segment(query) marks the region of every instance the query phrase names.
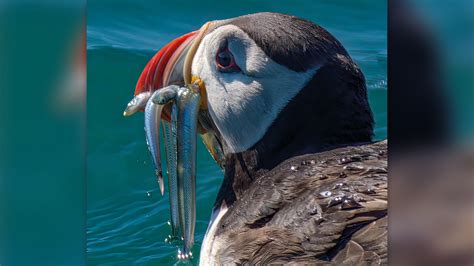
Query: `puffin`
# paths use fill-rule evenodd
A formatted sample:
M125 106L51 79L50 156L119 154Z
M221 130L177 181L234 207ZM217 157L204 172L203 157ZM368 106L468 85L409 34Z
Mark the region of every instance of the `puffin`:
M159 89L171 84L181 85L192 80L198 81L202 96L199 111L199 131L208 150L224 172L224 177L215 202L208 228L202 243L199 259L200 265L258 265L290 263L302 264L377 265L387 263L387 141L373 142L374 118L369 104L364 75L343 46L333 35L311 21L285 14L264 12L223 20L206 22L200 29L182 36L166 45L148 62L137 83L135 94ZM165 107L161 118L170 121L170 110Z

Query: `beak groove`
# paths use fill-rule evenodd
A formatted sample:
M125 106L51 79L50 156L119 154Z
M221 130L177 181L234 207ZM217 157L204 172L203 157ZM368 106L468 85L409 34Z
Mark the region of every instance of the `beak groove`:
M190 84L192 81L192 74L191 72L192 62L199 46L202 40L207 32L208 29L212 23L210 22L206 22L201 28L198 32L198 34L192 44L187 54L186 55L185 61L183 67L183 75L184 81L186 85Z
M143 92L156 90L166 85L163 80L170 82L169 77L172 73L171 72L177 70L171 69L169 72L167 77L164 77L166 66L175 66L181 55L186 49L178 49L182 46L187 46L194 38L198 32L196 31L184 35L174 40L166 45L154 55L150 61L147 64L141 74L137 82L134 94L135 96ZM175 55L176 52L180 53Z

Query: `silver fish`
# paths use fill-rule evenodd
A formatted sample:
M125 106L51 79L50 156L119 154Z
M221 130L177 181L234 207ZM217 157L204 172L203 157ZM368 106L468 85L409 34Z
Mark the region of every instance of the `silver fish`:
M182 259L186 259L192 256L191 250L194 243L194 235L196 216L196 153L197 131L197 122L200 99L200 94L191 88L181 87L178 92L176 103L177 109L177 166L178 188L179 220L183 238L183 251L177 256Z
M151 99L155 104L164 105L173 101L177 98L177 93L180 87L176 85L170 85L161 89L157 90L151 98Z
M160 144L160 131L161 113L164 106L156 104L150 99L145 106L145 125L146 139L148 147L153 159L155 167L155 173L157 177L160 189L161 194L164 195L164 185L163 181L161 161ZM158 91L153 94L155 95Z
M178 188L176 166L177 168L177 157L176 134L176 123L173 124L169 122L162 121L163 130L164 134L166 157L167 161L167 167L168 185L169 193L170 211L172 235L170 240L174 239L178 239L179 235L179 224L178 201ZM171 117L175 116L176 112L172 110ZM176 119L173 120L176 122Z
M126 108L123 113L124 116L130 116L139 111L143 109L146 105L151 95L151 91L146 91L148 92L144 92L137 95L128 103Z
M164 132L165 148L167 164L167 169L168 183L170 207L171 224L172 234L169 240L178 239L179 237L179 229L178 196L177 165L177 145L176 141L177 135L177 129L176 106L173 102L172 106L171 117L171 123L166 121L162 120L163 132ZM175 101L178 88L178 86L170 86L160 90L160 92L154 97L151 99L158 104L164 104Z

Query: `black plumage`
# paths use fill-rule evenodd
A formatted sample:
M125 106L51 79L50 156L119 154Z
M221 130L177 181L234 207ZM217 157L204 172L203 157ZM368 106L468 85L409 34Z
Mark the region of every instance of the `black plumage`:
M307 263L331 263L351 265L387 263L387 142L372 143L374 119L368 101L364 75L340 43L329 32L309 21L288 15L272 13L259 13L228 20L224 24L233 24L247 33L266 54L276 62L294 71L301 72L319 66L315 75L283 109L262 138L251 148L243 152L225 155L225 176L215 204L216 210L224 204L230 208L220 222L213 238L221 243L213 249L218 263L259 264L296 262Z
M346 51L336 38L324 29L310 21L298 17L276 13L265 12L243 16L230 20L225 24L231 24L238 27L248 34L265 53L276 62L298 72L303 72L318 65L322 65L336 57L336 54L347 55Z
M315 154L303 155L289 159L254 180L246 190L238 194L237 198L221 221L216 234L217 238L225 243L217 252L216 261L221 264L232 263L253 265L257 263L261 264L294 262L305 263L324 263L331 262L338 265L387 264L387 141L367 145L346 147Z

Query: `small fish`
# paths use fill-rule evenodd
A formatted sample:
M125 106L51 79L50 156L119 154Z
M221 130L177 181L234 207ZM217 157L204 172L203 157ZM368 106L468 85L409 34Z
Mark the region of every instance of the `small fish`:
M164 195L164 185L163 181L161 160L160 145L160 131L161 113L164 105L155 104L152 100L148 100L148 101L145 107L145 119L144 117L145 125L146 140L147 142L148 148L152 156L155 167L155 173L157 177L160 189L161 194ZM158 91L153 94L155 95Z
M128 103L126 108L123 113L123 116L130 116L139 111L143 109L146 105L151 95L151 91L147 91L137 95Z
M171 122L169 122L162 120L163 131L164 133L165 149L167 164L168 187L169 191L170 210L172 235L172 239L179 239L180 234L179 229L178 194L177 167L177 145L176 141L177 135L177 130L176 105L173 103L176 98L177 91L179 87L177 86L170 86L160 90L160 92L154 97L152 99L155 103L160 104L172 103L171 118Z
M197 126L200 98L199 92L195 92L191 87L181 87L178 91L177 98L175 103L177 107L177 163L178 195L179 213L180 227L182 231L183 241L183 251L180 257L186 259L192 256L192 247L194 243L194 234L196 218L196 158Z
M177 93L180 87L176 85L172 85L168 86L158 90L151 98L152 101L156 104L163 105L175 100L177 96Z
M211 155L212 157L220 167L222 169L226 168L225 167L225 158L220 144L217 138L214 134L210 132L206 132L206 133L201 134L201 138L204 144Z
M176 134L176 123L172 123L164 121L162 121L163 130L164 134L166 157L167 161L167 165L168 187L169 191L170 213L171 219L172 239L179 239L179 223L178 200L178 195L177 166L177 157ZM171 117L176 116L176 110L172 110ZM173 105L173 109L175 109L175 105ZM176 122L176 119L173 120Z

